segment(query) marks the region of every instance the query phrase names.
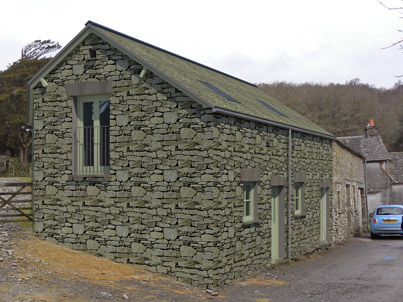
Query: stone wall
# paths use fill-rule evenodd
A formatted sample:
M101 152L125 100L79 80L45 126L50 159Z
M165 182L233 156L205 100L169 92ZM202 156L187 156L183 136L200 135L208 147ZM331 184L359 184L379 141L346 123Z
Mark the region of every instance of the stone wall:
M375 162L367 162L367 178L368 194L376 194L389 188L390 188L390 180L383 170L382 172L381 166L382 164L383 169L387 170L388 172L388 163L385 161L377 161ZM385 205L386 204L390 201L385 201Z
M366 218L367 214L365 198L365 171L363 159L342 146L338 142L333 142L333 187L334 196L333 213L333 242L339 243L352 235L359 235L363 230L363 222L366 226Z
M381 162L367 162L367 173L368 181L367 179L368 201L368 207L369 213L374 212L377 206L385 204L390 204L393 199L391 181L384 171L382 171L381 166L386 170L389 171L388 164L386 161Z
M160 78L148 72L144 83L138 78L142 67L96 37L90 36L47 76L48 88L39 87L34 90L34 192L35 228L37 235L49 241L63 244L74 249L83 250L123 263L133 263L195 285L213 288L227 284L239 276L251 274L270 264L271 175L288 176L288 131L273 127L215 114L199 105ZM65 83L106 80L113 81L113 94L111 98L110 178L72 177L72 99L67 97ZM321 244L319 236L319 202L320 196L319 181L332 180L332 148L329 140L293 132L292 171L307 171L305 200L306 216L292 218L292 257L318 249ZM241 174L241 168L261 168L263 172L258 187L258 205L259 223L247 226L242 224L243 208ZM98 50L97 59L88 60L87 52L90 46Z
M391 189L392 191L392 195L391 204L398 204L403 205L403 184L399 183L401 184L393 184Z

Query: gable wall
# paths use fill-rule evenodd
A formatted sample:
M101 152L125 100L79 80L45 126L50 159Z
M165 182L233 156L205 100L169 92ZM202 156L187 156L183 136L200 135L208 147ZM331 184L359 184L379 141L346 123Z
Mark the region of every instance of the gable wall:
M333 190L334 196L333 201L333 242L340 242L345 240L350 236L354 234L359 235L362 231L362 224L366 222L365 217L367 216L366 211L366 204L364 195L361 196L360 191L364 194L365 180L365 172L363 159L355 155L339 145L338 143L333 142Z
M240 276L252 273L270 263L271 184L270 177L274 175L288 177L288 131L216 114L194 102L158 77L149 73L145 82L139 84L140 66L97 38L89 37L47 77L48 87L34 89L34 191L35 231L41 237L53 242L58 242L74 249L85 250L121 262L133 263L196 285L212 287L221 286ZM93 80L113 82L113 95L111 99L111 174L110 179L72 178L72 99L67 96L65 86L69 82L83 82ZM332 179L331 144L328 140L296 133L293 137L293 171L306 171L306 217L292 219L292 252L294 257L319 248L319 217L320 181ZM263 172L258 189L258 211L261 222L254 226L242 226L243 207L240 174L241 168L261 168ZM97 60L87 60L88 45L95 45L100 55ZM286 200L289 193L285 187Z
M385 161L377 161L375 162L367 162L367 173L368 181L367 179L368 193L371 194L375 194L381 191L386 190L389 186L389 180L387 176L381 169L381 164L384 169L387 170L387 162Z

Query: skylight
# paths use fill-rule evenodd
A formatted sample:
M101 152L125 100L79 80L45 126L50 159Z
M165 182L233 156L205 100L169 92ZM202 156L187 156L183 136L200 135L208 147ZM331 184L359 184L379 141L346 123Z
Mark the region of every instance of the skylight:
M240 102L230 96L218 88L213 85L209 83L205 82L199 80L200 82L215 92L228 100L233 102L240 103Z
M288 118L288 116L282 113L278 110L273 107L265 102L257 99L256 101L257 101L274 112L280 115L281 116Z

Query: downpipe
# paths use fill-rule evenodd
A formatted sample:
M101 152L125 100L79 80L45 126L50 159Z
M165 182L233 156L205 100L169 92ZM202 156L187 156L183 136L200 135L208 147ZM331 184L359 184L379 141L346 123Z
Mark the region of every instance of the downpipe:
M291 260L291 256L292 248L291 246L292 242L292 238L291 234L292 230L292 220L291 222L292 216L292 210L291 206L292 206L291 200L292 196L292 181L291 177L292 169L292 131L293 130L289 129L289 134L288 153L288 157L289 161L288 166L288 259Z

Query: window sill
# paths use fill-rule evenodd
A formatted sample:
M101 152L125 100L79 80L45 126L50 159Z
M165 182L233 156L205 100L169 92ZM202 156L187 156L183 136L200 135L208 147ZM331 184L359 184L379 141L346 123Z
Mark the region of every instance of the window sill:
M302 213L296 213L295 212L294 217L299 218L305 218L306 216L306 214Z
M245 221L247 222L243 221L242 223L244 228L245 227L253 227L255 225L259 224L259 220L252 220L250 221Z
M111 179L111 175L107 174L109 175L74 175L70 177L69 176L69 180L78 181L90 180L99 181L110 181Z

